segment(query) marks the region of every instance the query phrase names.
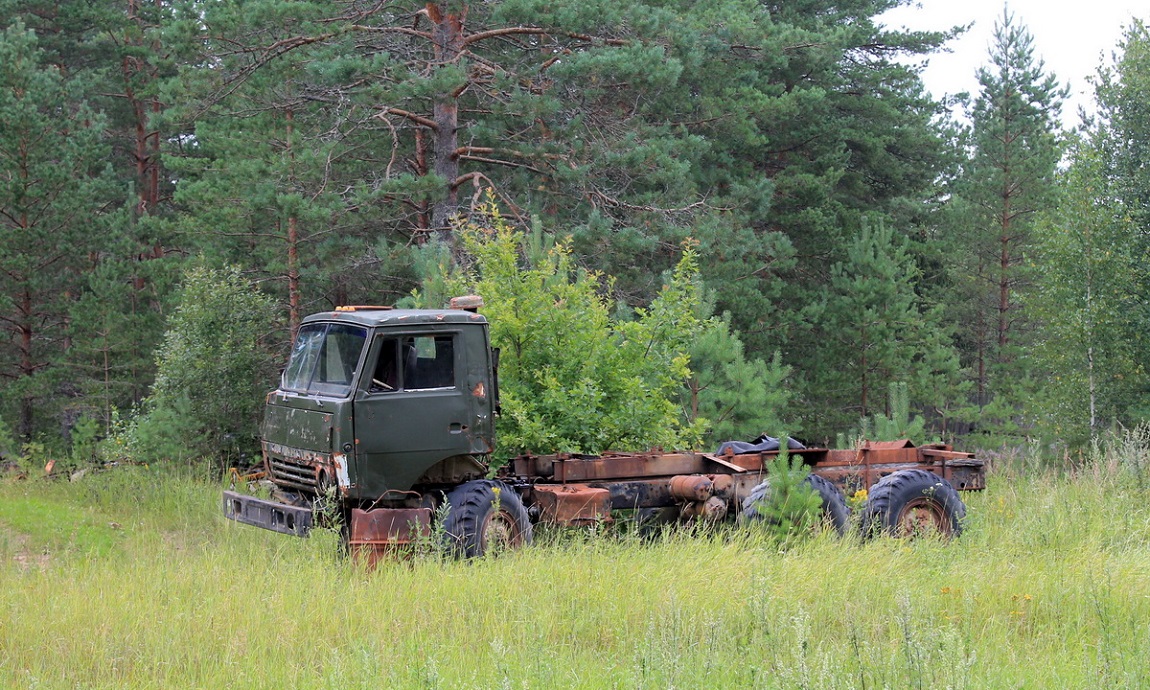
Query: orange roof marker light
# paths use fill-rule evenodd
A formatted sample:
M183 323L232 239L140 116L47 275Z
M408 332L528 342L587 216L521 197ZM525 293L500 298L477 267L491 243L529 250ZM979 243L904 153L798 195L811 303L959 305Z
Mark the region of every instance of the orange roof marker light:
M339 312L371 311L380 310L392 310L393 306L363 305L347 305L345 306L337 306L334 311Z
M459 296L451 298L449 305L451 309L468 311L472 312L476 312L485 305L482 297L478 295L467 295L465 296Z

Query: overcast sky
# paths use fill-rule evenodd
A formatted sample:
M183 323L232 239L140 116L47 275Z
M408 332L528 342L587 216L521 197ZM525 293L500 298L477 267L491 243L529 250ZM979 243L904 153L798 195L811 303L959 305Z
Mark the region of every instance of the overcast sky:
M915 4L893 10L879 19L891 29L903 27L915 30L941 30L956 25L975 24L964 36L950 44L951 53L941 53L932 57L923 75L925 86L936 97L966 91L975 97L979 88L974 72L981 66L986 65L995 22L1002 18L1004 6L1015 16L1016 22L1028 29L1034 38L1036 56L1045 62L1046 70L1072 89L1070 101L1064 106L1064 122L1068 127L1078 124L1078 106L1090 108L1093 98L1087 78L1096 73L1100 64L1110 64L1111 56L1127 25L1135 18L1150 21L1150 4L1145 0L1088 0L1083 3L1064 3L1047 0L1011 0L1004 4L1003 0L920 0Z

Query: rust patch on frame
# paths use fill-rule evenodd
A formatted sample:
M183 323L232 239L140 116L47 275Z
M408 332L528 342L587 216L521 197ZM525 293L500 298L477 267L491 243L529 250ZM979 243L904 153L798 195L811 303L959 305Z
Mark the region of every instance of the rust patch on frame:
M558 485L537 485L533 488L534 496L541 510L541 520L563 525L576 525L610 521L611 494L607 489L576 484Z

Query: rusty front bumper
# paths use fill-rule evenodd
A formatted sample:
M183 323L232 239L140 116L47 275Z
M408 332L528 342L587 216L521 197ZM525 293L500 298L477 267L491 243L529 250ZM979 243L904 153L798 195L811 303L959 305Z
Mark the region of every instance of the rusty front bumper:
M232 491L223 491L223 511L226 518L242 523L284 534L306 537L312 527L313 515L311 508L295 506L258 498Z

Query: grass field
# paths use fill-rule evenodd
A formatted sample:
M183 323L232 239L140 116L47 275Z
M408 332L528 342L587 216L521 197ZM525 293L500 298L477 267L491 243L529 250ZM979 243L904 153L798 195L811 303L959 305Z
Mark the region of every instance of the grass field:
M969 517L964 535L955 542L878 540L867 543L821 535L781 547L760 534L732 529L701 536L675 534L652 541L571 532L544 534L532 548L475 563L429 557L388 561L371 572L338 556L335 537L324 532L304 541L230 523L219 515L219 486L143 468L120 468L73 481L0 481L0 687L26 688L1087 688L1150 687L1150 483L1140 470L1144 447L1099 451L1077 471L1060 473L1000 465L982 494L966 494Z

